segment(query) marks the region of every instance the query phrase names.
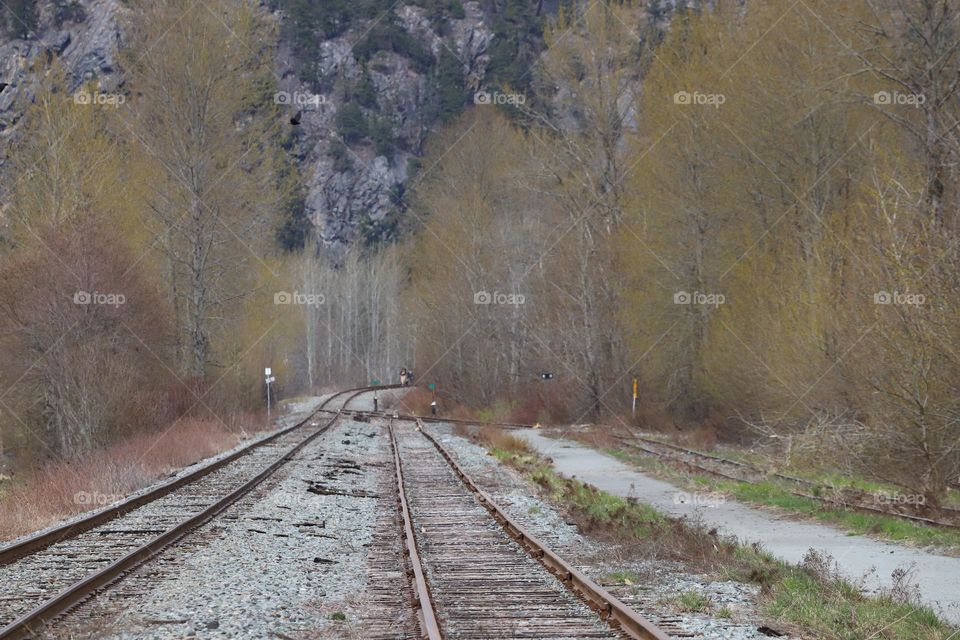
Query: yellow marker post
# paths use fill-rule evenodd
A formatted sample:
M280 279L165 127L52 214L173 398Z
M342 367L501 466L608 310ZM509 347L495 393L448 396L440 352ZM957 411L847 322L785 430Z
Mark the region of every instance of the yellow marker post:
M638 395L638 379L633 377L633 384L632 407L632 415L635 419L637 401Z

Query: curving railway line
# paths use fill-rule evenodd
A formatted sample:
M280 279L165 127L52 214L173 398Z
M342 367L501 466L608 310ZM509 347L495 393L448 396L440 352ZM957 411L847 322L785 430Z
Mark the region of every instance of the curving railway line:
M380 506L375 533L366 562L373 578L359 588L368 590L374 611L367 611L366 638L484 638L626 638L664 640L670 637L566 562L518 524L464 472L450 452L414 417L403 419L347 409L349 402L372 387L342 391L327 398L307 419L176 480L87 517L0 549L0 640L70 632L78 614L108 593L119 604L141 592L152 580L176 580L176 554L159 554L171 547L189 546L202 534L196 529L215 519L258 486L346 415L371 427L392 460L378 472L380 490L374 497Z
M874 494L854 488L835 489L801 478L780 473L771 473L750 463L734 460L634 434L617 438L624 445L645 454L700 472L730 480L752 484L772 478L795 488L790 491L793 495L822 503L828 506L894 517L924 525L948 529L960 529L960 510L942 506L936 516L920 512L909 505L887 504L880 506ZM502 423L472 420L397 414L401 419L418 419L424 422L461 424L471 426L493 426L509 429L531 429L539 426L522 423Z
M668 636L547 548L541 541L521 527L463 471L449 451L415 419L389 419L388 429L394 453L399 505L402 516L407 557L423 636L432 640L443 638L481 639L500 638L633 638L647 640L666 640Z
M766 480L773 479L793 488L788 490L792 495L835 507L894 517L934 527L952 529L960 528L960 510L942 506L936 518L905 505L890 504L888 508L880 507L875 494L850 487L839 489L824 486L809 480L777 472L771 473L750 463L739 461L640 436L634 435L629 438L620 438L625 445L641 452L700 472L730 480L752 484Z
M310 417L291 427L277 432L175 481L163 484L146 493L65 525L0 548L0 582L4 587L0 600L0 639L28 637L38 633L44 625L180 541L196 528L221 514L225 509L254 489L334 424L352 399L374 388L364 387L338 392L327 398ZM321 424L315 417L332 402L342 400L336 415ZM389 389L399 385L389 385L377 389Z

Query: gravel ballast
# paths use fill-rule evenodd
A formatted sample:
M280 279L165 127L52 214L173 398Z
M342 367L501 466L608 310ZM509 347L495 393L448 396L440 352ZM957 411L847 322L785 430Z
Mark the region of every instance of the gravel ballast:
M417 636L405 563L401 551L390 445L381 420L342 418L273 476L218 517L59 622L54 637L141 638L396 638ZM429 425L464 468L513 518L561 555L654 622L707 639L760 640L755 587L691 573L678 564L639 559L581 533L564 511L538 495L538 488L477 445L443 425ZM709 611L685 612L678 603L682 593L700 592L710 601ZM364 396L351 403L351 409L371 409L373 403ZM300 407L306 411L317 405L318 399ZM714 615L721 609L729 618ZM288 419L303 419L299 412Z
M379 472L385 458L383 440L369 424L343 419L308 447L263 486L231 507L226 513L194 534L197 540L169 549L160 560L147 564L95 604L96 617L109 620L110 633L96 632L97 637L126 638L180 638L341 637L362 615L368 548L375 533ZM84 624L78 620L72 631L82 631Z
M593 540L579 532L556 507L537 496L538 488L513 469L502 464L485 449L466 438L455 434L451 426L439 424L427 426L456 457L467 473L525 528L548 544L558 553L635 610L655 623L680 629L706 640L762 640L770 637L757 629L765 623L757 608L758 588L754 585L722 580L689 572L677 563L635 558L628 552ZM707 612L685 612L678 598L689 592L700 593L708 599L711 611L729 612L732 617L718 617Z

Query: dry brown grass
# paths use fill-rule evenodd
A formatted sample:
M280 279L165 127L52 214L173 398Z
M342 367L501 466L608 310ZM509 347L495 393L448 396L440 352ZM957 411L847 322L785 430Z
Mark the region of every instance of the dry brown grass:
M430 415L431 407L431 402L435 397L435 393L423 387L415 387L403 393L397 404L401 412L424 416ZM456 402L441 393L437 398L440 416L455 419L472 420L476 418L476 412L472 409Z
M598 450L603 450L619 448L622 446L622 442L617 438L625 436L624 429L613 430L609 427L604 425L591 425L585 429L578 429L569 431L564 433L565 437L571 438Z
M22 471L11 480L0 485L0 540L8 540L48 526L62 519L109 504L168 475L173 471L233 447L247 434L262 429L266 420L259 414L240 414L229 417L227 423L211 418L186 417L176 422L160 434L137 434L104 448L72 460L50 461L36 468Z
M430 411L430 403L433 398L433 392L423 388L415 387L403 393L398 403L399 409L401 412L418 415L429 415Z
M563 477L554 471L549 461L538 455L526 441L503 429L488 426L472 430L465 435L536 484L545 498L563 509L580 531L635 557L660 558L683 562L690 570L706 572L729 572L749 576L750 581L765 585L774 577L777 565L759 554L743 554L734 540L721 537L696 520L674 519L661 514L649 506L632 498L618 497L575 479Z
M507 430L493 426L484 426L476 431L476 439L485 446L502 452L514 454L532 454L533 450L529 443L523 439L515 436Z

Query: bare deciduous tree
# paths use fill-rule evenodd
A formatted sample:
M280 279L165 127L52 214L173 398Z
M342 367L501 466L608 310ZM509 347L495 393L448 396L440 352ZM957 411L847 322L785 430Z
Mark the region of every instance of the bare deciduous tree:
M272 107L257 82L265 75L269 57L261 54L266 45L261 20L251 5L220 0L195 4L181 0L147 4L134 16L133 36L142 46L130 58L131 82L138 87L138 96L131 106L137 113L126 125L141 159L149 212L145 222L165 260L168 284L181 330L180 335L181 368L187 376L199 379L216 359L215 339L231 329L240 309L238 301L252 290L251 277L259 268L265 240L269 238L270 216L278 200L272 177L270 137Z

